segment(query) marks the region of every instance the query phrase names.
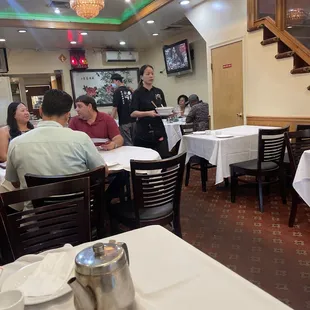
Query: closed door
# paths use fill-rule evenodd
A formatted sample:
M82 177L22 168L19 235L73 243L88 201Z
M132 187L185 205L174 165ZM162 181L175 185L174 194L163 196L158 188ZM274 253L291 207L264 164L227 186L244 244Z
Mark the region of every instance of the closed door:
M244 125L243 110L243 72L242 41L212 49L211 55L212 59L212 70L213 92L213 106L214 128L216 129L240 125Z

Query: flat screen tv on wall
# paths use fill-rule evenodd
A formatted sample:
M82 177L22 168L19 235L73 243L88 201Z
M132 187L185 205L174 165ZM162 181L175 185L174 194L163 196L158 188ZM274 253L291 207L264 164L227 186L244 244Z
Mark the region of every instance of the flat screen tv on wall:
M6 49L4 48L0 48L0 73L7 73L8 71L8 65Z
M192 71L192 67L190 53L189 45L187 39L180 41L170 45L166 45L163 47L163 51L165 63L166 71L168 76L185 74Z

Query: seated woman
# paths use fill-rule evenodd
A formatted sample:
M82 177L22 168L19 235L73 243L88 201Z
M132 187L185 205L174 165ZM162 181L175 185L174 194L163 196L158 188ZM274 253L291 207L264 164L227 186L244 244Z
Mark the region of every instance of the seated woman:
M7 159L7 154L9 142L16 137L34 128L34 126L30 123L29 118L30 120L30 115L28 110L26 106L22 103L18 102L13 102L8 106L7 119L7 126L0 128L0 162L5 162Z
M191 108L188 102L188 97L185 95L180 95L177 100L178 105L175 110L173 111L179 115L177 116L187 116L190 111Z

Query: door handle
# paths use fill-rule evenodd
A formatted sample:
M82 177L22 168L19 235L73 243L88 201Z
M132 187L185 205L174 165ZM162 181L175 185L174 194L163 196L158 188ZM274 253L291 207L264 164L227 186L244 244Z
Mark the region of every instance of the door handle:
M236 115L241 118L242 116L243 118L243 114L241 113L237 113Z

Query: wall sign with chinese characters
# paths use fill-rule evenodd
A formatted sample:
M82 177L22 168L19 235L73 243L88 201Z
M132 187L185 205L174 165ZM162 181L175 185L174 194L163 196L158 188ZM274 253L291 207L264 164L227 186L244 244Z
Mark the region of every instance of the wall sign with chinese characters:
M232 66L231 62L230 64L225 64L223 65L223 69L227 69L232 67Z
M88 95L92 97L96 100L98 106L111 106L113 98L113 89L111 85L111 78L112 74L117 73L123 77L123 81L125 85L135 90L138 88L139 74L139 68L117 68L113 69L92 69L80 71L76 70L71 70L71 79L72 89L74 100L78 97L82 95Z

